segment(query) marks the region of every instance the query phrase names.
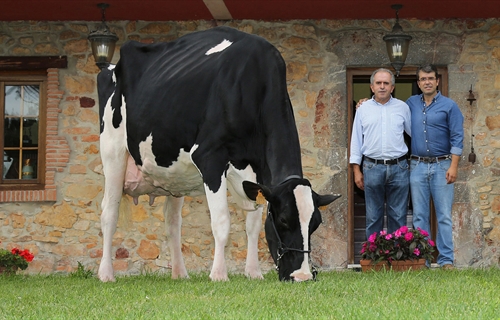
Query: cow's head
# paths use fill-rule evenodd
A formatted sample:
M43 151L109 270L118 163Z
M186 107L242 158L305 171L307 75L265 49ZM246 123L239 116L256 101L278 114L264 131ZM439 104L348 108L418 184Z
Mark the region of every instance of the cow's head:
M290 179L271 189L265 186L247 181L243 182L244 190L249 198L261 204L264 197L268 204L268 210L265 225L265 233L270 252L278 270L280 280L306 281L314 279L316 274L311 272L309 264L309 258L311 250L310 236L318 227L322 221L321 215L318 208L330 204L341 195L319 195L313 191L308 180L299 178Z

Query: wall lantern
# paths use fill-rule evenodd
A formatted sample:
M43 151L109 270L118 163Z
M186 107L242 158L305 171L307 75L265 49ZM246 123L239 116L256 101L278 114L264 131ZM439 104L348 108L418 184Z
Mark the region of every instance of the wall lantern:
M399 76L400 71L404 65L408 52L409 44L412 39L412 37L403 33L402 27L399 23L398 11L402 8L402 4L395 4L390 7L396 11L396 22L392 29L392 32L384 36L383 39L386 43L386 45L390 61L396 72L396 76Z
M91 44L92 52L96 62L96 64L101 70L109 65L113 56L116 42L118 41L118 37L115 33L111 32L105 22L105 11L110 5L106 3L100 3L97 5L102 11L102 23L97 30L91 31L88 38Z
M467 99L470 103L471 111L471 152L468 157L468 161L474 164L476 160L476 155L474 151L473 141L474 139L473 129L474 113L472 106L473 102L477 100L476 99L473 93L472 88L472 83L469 91L469 95Z

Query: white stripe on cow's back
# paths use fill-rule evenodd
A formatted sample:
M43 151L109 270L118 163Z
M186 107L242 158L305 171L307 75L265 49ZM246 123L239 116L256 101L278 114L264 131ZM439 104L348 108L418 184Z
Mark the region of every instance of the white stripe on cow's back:
M230 46L233 42L230 41L226 39L225 38L222 42L208 50L205 54L205 55L209 55L220 52L224 50Z

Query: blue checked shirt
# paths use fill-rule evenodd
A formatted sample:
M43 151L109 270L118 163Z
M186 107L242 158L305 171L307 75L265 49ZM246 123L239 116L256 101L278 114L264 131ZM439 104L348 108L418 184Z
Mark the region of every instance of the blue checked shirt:
M411 129L413 133L411 143L411 154L422 157L437 157L452 154L460 156L462 154L464 134L463 125L464 118L457 104L451 99L442 95L439 91L429 106L425 107L425 103L422 95L415 95L410 97L407 102L411 110L412 120Z
M404 131L411 136L411 114L408 105L402 101L391 96L389 101L383 105L375 101L373 97L365 102L357 109L353 125L350 150L350 163L361 164L363 155L378 160L387 160L399 158L407 153L408 149L404 141Z

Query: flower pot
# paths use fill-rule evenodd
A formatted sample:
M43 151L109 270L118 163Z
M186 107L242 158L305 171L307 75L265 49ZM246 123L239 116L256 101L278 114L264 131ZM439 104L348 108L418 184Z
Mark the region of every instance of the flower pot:
M416 270L424 269L426 260L424 259L419 259L417 260L393 260L391 263L391 267L393 271L399 271Z
M374 270L372 271L388 270L389 268L389 266L387 262L386 261L382 261L374 264L372 260L367 260L363 259L359 261L362 269L362 272L368 272Z

